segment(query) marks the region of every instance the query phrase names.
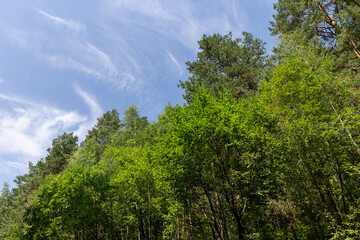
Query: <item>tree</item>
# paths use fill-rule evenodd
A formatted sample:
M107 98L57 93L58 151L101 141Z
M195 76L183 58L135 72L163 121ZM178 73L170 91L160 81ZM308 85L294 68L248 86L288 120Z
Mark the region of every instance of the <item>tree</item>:
M78 137L73 135L72 131L71 133L65 133L54 139L52 143L52 147L47 150L49 154L45 157L45 166L47 173L57 174L61 172L68 163L68 160L77 149L77 147Z
M192 74L187 81L180 81L179 86L185 90L184 98L190 103L199 87L206 87L214 97L219 97L224 90L230 91L237 98L253 90L257 90L259 79L259 73L264 66L265 54L264 42L257 38L253 38L252 34L243 31L243 39L237 38L233 40L231 33L223 36L219 34L215 34L211 36L204 35L200 41L198 41L200 51L197 55L197 60L193 62L187 62L188 70Z
M283 193L277 200L273 200L270 208L273 213L282 211L281 217L274 215L273 220L287 219L288 224L276 228L286 236L289 228L293 238L301 237L315 239L329 238L332 236L351 237L355 239L359 237L359 226L356 222L359 210L357 202L359 198L358 184L359 170L356 162L360 155L359 146L360 141L359 126L359 116L357 108L353 104L350 96L352 91L359 91L353 87L350 77L339 79L332 69L332 59L327 55L317 55L314 46L306 47L300 46L303 52L300 56L294 50L278 66L268 81L261 82L260 96L265 108L278 116L277 120L279 128L277 146L280 159L279 163L282 167L281 175L277 176L283 184Z
M98 118L98 121L94 127L89 131L87 136L86 139L90 139L91 138L95 140L99 145L104 145L108 143L109 143L109 141L110 135L120 129L121 123L119 116L119 115L116 109L114 109L105 113L104 113L102 117Z
M146 146L122 146L115 148L110 148L105 151L103 159L99 163L99 169L106 171L111 178L111 188L108 195L112 196L107 202L107 208L112 214L117 231L117 235L122 239L157 239L161 238L164 227L164 223L163 216L166 211L166 201L168 198L167 191L160 183L161 168L156 160L154 162L154 152L148 143Z
M211 236L215 239L245 239L246 235L253 231L252 226L256 218L256 209L261 209L263 198L269 191L268 187L265 183L268 175L270 163L267 153L272 135L274 123L271 116L264 115L261 105L244 100L238 101L234 98L225 95L220 95L220 100L210 95L204 88L200 88L189 106L175 107L172 113L171 124L167 135L163 141L163 149L167 149L164 156L168 161L171 182L179 200L186 206L188 217L190 233L189 238L196 239Z
M42 185L45 178L50 175L56 175L64 171L70 157L77 150L77 145L78 137L73 135L73 133L65 133L52 140L52 147L48 149L48 155L43 159L42 159L35 164L29 162L29 169L28 173L16 177L14 181L17 185L10 193L8 190L6 198L8 203L6 208L2 209L4 212L4 216L12 216L2 220L4 220L5 228L0 225L0 232L4 232L8 238L10 235L12 239L16 239L23 234L24 229L23 222L26 207L33 201L35 193L40 187ZM8 202L11 198L10 204Z
M88 131L88 134L84 142L80 145L86 149L79 150L82 152L78 155L81 155L80 160L84 161L80 164L91 166L97 163L100 159L107 145L107 144L111 143L111 136L120 129L121 125L121 121L120 120L118 111L115 109L110 110L112 111L107 111L103 116L97 119L98 121L92 129ZM75 158L74 161L79 163L78 159ZM83 156L89 156L86 158Z
M297 31L302 35L306 36L310 39L315 36L323 40L324 46L328 46L338 55L339 59L338 63L336 67L357 69L360 58L360 51L359 47L360 41L360 2L357 0L321 0L317 1L301 0L280 0L273 6L277 12L274 16L274 20L271 24L271 30L273 35L280 34L293 33ZM355 57L357 61L352 61Z
M4 239L10 234L13 223L17 219L14 219L13 210L13 199L10 188L9 184L5 182L3 187L1 191L0 200L0 239Z
M112 145L117 146L125 146L126 144L135 145L140 145L146 143L147 134L143 134L143 132L148 130L149 123L146 116L141 116L136 106L132 105L124 111L124 116L123 121L119 130L119 131L112 136Z
M55 176L48 177L40 189L36 194L34 201L27 207L24 220L24 233L21 239L117 239L106 236L112 233L112 226L108 212L102 208L107 198L109 183L109 178L100 171L88 167L76 166L67 170L62 174Z

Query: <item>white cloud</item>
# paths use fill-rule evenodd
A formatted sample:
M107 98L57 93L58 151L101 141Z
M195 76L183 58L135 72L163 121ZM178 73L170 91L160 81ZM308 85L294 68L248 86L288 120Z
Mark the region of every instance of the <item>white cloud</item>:
M84 65L79 62L74 61L70 66L73 66L79 69L100 79L104 80L108 82L119 89L125 88L135 81L135 79L130 73L126 72L119 72L117 68L109 55L92 44L86 41L84 42L77 42L77 49L79 49L79 55L82 56L82 61L88 64Z
M169 50L168 54L172 62L179 68L180 74L182 74L183 70L180 64L177 59L173 56L173 55Z
M97 79L107 80L108 81L114 85L118 85L118 84L113 78L109 78L109 77L99 70L90 66L84 64L76 60L71 57L63 55L51 55L39 54L39 56L47 61L51 64L56 67L65 68L75 69L92 76L96 78Z
M0 99L2 99L6 100L20 103L24 103L23 100L22 100L19 98L12 96L7 95L0 93Z
M76 92L89 107L90 111L90 117L83 116L75 111L64 111L57 108L37 103L24 99L18 97L0 93L0 101L4 101L9 105L15 106L9 110L0 109L0 162L8 172L14 171L10 169L18 169L24 172L27 168L28 162L34 162L39 160L46 155L46 149L51 146L51 141L60 134L70 131L75 129L74 133L82 140L83 140L87 132L96 122L97 118L102 115L102 110L96 99L76 85L74 88Z
M28 164L22 161L18 162L13 161L9 161L8 163L7 161L5 165L7 166L8 170L11 170L8 168L14 168L22 171L26 171L28 168Z
M87 131L91 129L92 127L96 122L98 117L102 116L103 111L100 106L97 102L96 99L79 87L80 86L75 85L74 88L77 93L89 107L91 113L91 117L88 121L83 124L81 124L77 130L75 132L76 135L79 136L80 140L82 140L85 138Z
M93 45L87 42L83 46L85 51L90 53L90 55L94 56L96 59L97 60L102 63L102 67L107 71L110 76L114 76L118 75L118 73L117 69L113 63L110 57L105 53Z
M71 30L78 32L85 29L84 25L81 24L73 20L64 19L56 16L51 15L43 11L44 10L37 9L40 14L41 14L49 20L53 22L55 24L60 26L64 26Z
M0 153L20 153L25 155L29 155L31 157L40 157L44 151L43 150L38 138L36 143L33 138L29 135L25 133L21 132L24 131L21 129L11 128L9 129L2 129L0 132L1 132L0 143L1 144ZM14 119L9 119L10 121ZM4 121L4 119L1 120Z
M31 53L37 57L43 59L55 67L72 69L80 71L93 77L93 79L102 81L110 86L119 89L130 88L135 82L135 77L127 71L119 71L109 55L85 39L85 37L77 35L66 35L65 39L60 39L50 38L39 33L30 33L11 28L7 29L8 36L15 45Z
M78 86L76 84L74 87L75 91L79 94L84 101L89 107L91 111L91 115L94 117L99 117L99 115L101 115L103 111L100 106L97 102L95 98L91 96L90 95L90 94L86 92Z
M10 110L0 109L0 155L9 154L13 154L22 156L29 161L39 160L45 153L50 144L52 139L63 132L75 127L80 124L84 123L87 117L79 115L77 112L71 111L65 111L52 107L36 103L16 97L0 94L0 100L9 102L8 105L16 105Z
M111 0L113 1L109 1L118 8L127 9L133 11L140 12L151 17L160 18L164 20L173 20L175 19L175 15L170 14L168 10L161 1L151 0ZM170 3L173 4L175 3Z
M245 14L243 9L237 1L209 1L211 2L185 0L181 1L151 0L107 0L109 7L108 11L113 14L111 15L116 19L127 25L127 23L136 23L137 27L143 25L163 35L177 40L194 51L197 51L197 41L201 38L202 34L220 33L224 34L230 31L241 34L245 27L243 23ZM129 17L131 12L137 13L137 18L133 19ZM206 8L204 4L208 5Z

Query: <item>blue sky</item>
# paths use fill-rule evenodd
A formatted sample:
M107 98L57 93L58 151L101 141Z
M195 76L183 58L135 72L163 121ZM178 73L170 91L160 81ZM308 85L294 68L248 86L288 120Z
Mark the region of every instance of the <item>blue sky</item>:
M172 0L64 0L60 1L46 0L13 0L0 2L0 185L5 181L11 183L15 176L26 173L29 161L36 162L46 155L46 149L50 147L53 139L64 132L74 132L82 139L100 116L106 111L115 108L121 113L130 105L135 104L139 109L141 114L148 117L151 121L155 120L167 103L182 104L182 90L177 87L178 80L187 80L188 75L185 62L196 60L197 42L203 34L226 33L232 31L234 37L241 37L241 31L247 31L267 42L268 51L274 44L274 39L270 35L268 29L273 12L272 6L275 0Z

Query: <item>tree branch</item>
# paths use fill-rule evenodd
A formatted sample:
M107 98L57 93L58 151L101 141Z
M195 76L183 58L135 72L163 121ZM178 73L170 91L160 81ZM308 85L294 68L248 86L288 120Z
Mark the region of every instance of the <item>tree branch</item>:
M337 25L336 22L332 16L330 16L331 14L329 16L329 12L328 14L325 9L324 9L320 3L319 4L315 4L315 7L322 11L325 17L329 22L327 22L328 24L333 26L334 28Z
M355 147L358 154L360 155L360 149L354 140L349 130L346 128L344 123L341 117L339 117L340 123L341 123L349 138L351 142ZM333 105L331 100L329 100L329 102L334 112L337 114L337 111Z
M350 39L349 42L350 46L353 46L354 48L354 50L353 50L359 60L360 58L360 51L359 51L357 46L355 42L354 41Z
M354 4L359 7L360 7L360 3L358 3L353 0L346 0L349 2Z

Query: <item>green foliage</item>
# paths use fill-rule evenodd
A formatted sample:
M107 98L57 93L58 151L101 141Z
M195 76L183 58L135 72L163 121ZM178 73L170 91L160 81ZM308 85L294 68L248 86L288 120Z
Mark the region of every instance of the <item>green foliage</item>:
M171 180L179 198L193 214L191 221L205 221L203 225L189 233L190 238L199 238L198 234L208 232L204 235L213 235L221 239L243 238L250 227L250 222L255 220L251 216L255 216L255 205L261 206L270 190L265 181L271 181L268 177L270 170L270 158L268 158L269 144L274 128L274 122L271 116L262 115L262 106L249 100L237 101L236 99L222 95L219 100L213 97L201 87L191 105L182 107L177 107L172 114L172 123L163 146L167 151L169 162Z
M57 174L61 172L66 168L70 156L74 153L77 148L77 142L78 138L71 133L64 133L53 140L52 147L48 149L48 155L43 159L42 159L35 164L29 163L29 172L23 175L17 176L14 181L17 185L11 192L6 184L0 199L2 199L0 204L3 218L2 219L2 225L0 225L0 237L6 239L16 239L24 233L23 223L26 207L33 201L35 192L43 183L45 177L51 175Z
M92 166L96 164L100 159L105 149L107 144L111 143L111 135L118 131L121 126L121 121L118 113L116 109L114 109L103 114L103 116L97 119L98 121L92 129L88 131L85 141L81 143L82 148L75 154L71 161L75 165Z
M105 144L109 143L109 137L120 128L121 124L120 120L119 115L116 109L114 109L105 113L104 113L102 117L98 118L98 121L91 131L88 131L88 136L87 134L86 140L93 139L101 146L100 148L103 150Z
M93 239L97 239L100 233L105 235L111 226L108 214L102 206L107 197L106 193L109 186L109 180L107 176L100 171L90 168L78 167L70 169L63 174L58 176L49 178L45 181L33 202L27 209L25 216L25 239L67 239L72 238Z
M110 195L113 196L108 204L115 222L118 227L118 235L125 239L135 239L138 235L142 239L155 239L161 236L161 232L163 227L163 221L162 214L166 209L164 205L167 196L166 191L158 182L161 173L159 168L153 157L153 151L148 147L145 146L140 148L136 147L127 147L119 149L112 148L104 153L104 157L100 163L100 168L111 174L112 178Z
M237 38L233 40L231 33L223 36L219 34L215 34L211 36L204 35L202 39L198 42L200 51L197 55L197 60L193 62L187 62L188 70L192 74L187 81L180 81L179 87L183 88L185 91L184 99L191 102L199 87L206 87L214 97L219 97L224 90L232 92L233 95L238 98L252 90L256 90L258 85L259 77L259 73L264 66L265 54L264 42L257 38L254 39L251 33L243 32L243 39Z
M303 49L303 58L289 54L276 69L269 81L262 83L261 94L262 101L268 110L277 114L280 131L279 139L281 154L285 161L281 163L287 171L282 173L283 188L285 189L282 201L277 200L272 202L271 210L275 212L279 205L290 204L289 212L283 213L272 219L284 219L291 223L290 227L293 232L293 236L319 239L334 236L351 236L356 228L353 223L346 223L351 216L356 216L357 207L357 200L360 196L358 190L349 190L359 188L357 181L359 174L357 163L353 161L359 158L359 117L357 109L350 103L345 100L349 97L347 93L353 90L351 84L343 85L339 89L339 80L331 70L331 61L324 56L319 64L314 64L312 57L312 48ZM338 229L347 229L348 224L352 226L350 231ZM283 228L280 224L279 228Z
M115 146L136 145L140 145L145 144L149 140L148 135L150 134L151 128L146 128L149 124L147 117L141 117L137 108L134 104L124 111L124 117L123 122L119 131L111 136L111 145ZM148 134L142 134L143 131L148 131Z
M10 188L8 183L5 183L4 186L1 191L0 202L0 230L1 228L0 234L0 238L3 239L10 234L11 230L9 229L11 225L12 218L12 214L11 207L12 199Z
M158 121L149 123L146 117L141 116L135 105L124 110L124 116L121 121L117 110L108 111L100 118L79 148L76 135L65 133L54 140L47 156L35 164L29 164L29 172L15 178L17 186L11 190L6 183L0 195L0 239L222 239L359 239L360 227L360 164L360 122L359 107L360 93L359 77L354 67L357 60L349 57L351 52L356 54L359 1L296 1L280 0L275 6L277 13L272 30L274 34L282 34L265 68L264 43L245 32L243 39L232 39L232 34L205 36L199 41L200 51L196 61L187 63L191 76L188 81L180 82L188 104L181 106L166 106ZM325 15L330 12L335 21L335 27ZM349 45L349 40L353 40L356 45Z
M319 38L323 42L324 46L329 47L338 58L337 67L342 69L345 68L355 70L359 67L360 52L358 48L360 41L359 21L360 17L360 2L357 0L340 0L336 1L328 0L311 1L307 0L280 0L273 6L277 12L274 16L274 20L271 24L271 28L272 34L292 34L297 31L308 39L315 37Z
M59 137L54 139L52 143L52 148L48 149L49 154L45 159L45 165L46 171L53 174L57 174L62 171L67 164L69 159L76 150L77 148L78 137L73 135L73 133L65 133L60 136Z

